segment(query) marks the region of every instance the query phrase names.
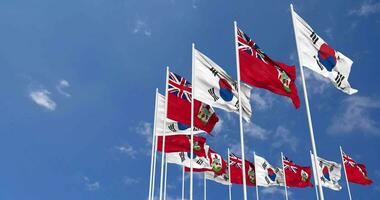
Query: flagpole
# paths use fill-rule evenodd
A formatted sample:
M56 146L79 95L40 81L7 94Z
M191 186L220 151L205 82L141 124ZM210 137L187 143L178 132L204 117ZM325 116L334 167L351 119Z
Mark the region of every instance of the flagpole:
M153 177L154 175L153 168L155 156L155 140L156 136L155 132L156 128L157 108L157 104L158 88L156 88L155 99L155 103L154 120L153 125L152 138L152 142L151 159L150 176L149 191L149 195L148 199L150 199L151 200L153 188Z
M204 172L204 200L208 199L207 198L207 186L206 183L207 185L206 176L206 172Z
M182 169L182 200L184 200L184 184L185 180L184 182L185 176L185 166L183 166Z
M317 163L317 153L315 141L314 136L313 128L308 98L305 80L304 75L301 59L298 42L297 43L296 28L295 30L294 16L293 12L294 12L292 3L290 4L292 19L294 31L294 34L296 43L300 69L302 82L302 87L303 85L305 103L307 115L310 135L314 160L314 165L318 164ZM319 179L318 177L317 181L318 183L318 187L319 195L321 200L324 200L324 197L322 187ZM320 173L316 169L316 173L319 178L319 174Z
M237 75L238 89L239 109L239 117L240 133L242 161L243 179L243 190L244 200L247 200L247 194L246 181L245 176L246 178L245 164L245 160L244 141L243 129L242 114L241 94L240 71L240 66L238 50L237 31L237 23L238 22L234 21L234 25L235 45L236 61Z
M228 147L228 171L229 183L228 187L229 189L229 200L232 200L232 195L231 186L232 188L231 182L231 178L230 163L230 151Z
M283 152L281 152L282 167L284 175L284 182L285 194L286 200L288 200L287 183L286 185L286 175L284 165L284 161L283 157L284 159Z
M154 144L155 144L154 154L153 169L152 185L152 187L151 200L155 199L154 198L155 188L155 181L156 171L157 155L157 136L155 136ZM155 129L156 131L156 128Z
M165 170L164 185L164 200L166 200L167 195L166 194L167 189L166 191L167 188L167 166L168 168L167 163L168 165L166 158L165 160Z
M343 151L341 146L340 145L340 150L342 162L343 167L345 175L346 182L349 196L349 199L352 200L352 198L349 185L347 174L344 162Z
M160 185L160 189L159 200L162 200L163 186L164 171L165 153L165 146L166 126L166 122L168 103L168 80L169 72L169 68L167 65L166 70L166 75L165 92L165 107L164 116L165 116L163 124L163 135L162 146L161 163L161 168Z
M191 128L190 132L191 136L190 149L191 154L190 155L191 159L190 166L190 200L193 200L193 168L192 164L193 154L193 146L194 136L193 132L194 128L194 92L195 88L193 87L192 87L191 96ZM195 71L194 64L194 53L195 45L196 44L192 43L192 83L194 84Z
M319 200L318 189L317 184L317 180L316 182L317 177L315 173L316 171L315 166L314 168L313 161L312 164L313 175L314 181L314 186L316 194L316 199ZM309 151L310 155L311 162L313 159L312 154L312 153L313 152Z
M256 188L256 200L259 200L259 195L258 188L259 190L257 182L257 177L256 168L255 170L255 174ZM254 162L256 166L256 158L255 160L256 156L255 151L254 154Z

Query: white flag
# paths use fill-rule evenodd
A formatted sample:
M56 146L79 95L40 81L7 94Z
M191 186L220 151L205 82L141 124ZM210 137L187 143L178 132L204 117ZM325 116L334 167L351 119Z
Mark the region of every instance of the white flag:
M318 177L322 186L338 191L342 189L343 188L339 185L339 181L341 178L341 165L337 163L332 161L328 161L324 159L317 157L317 162L318 162L316 166L319 176L320 177ZM311 159L314 167L314 163L313 154L311 154ZM318 182L315 183L318 184Z
M194 98L211 106L223 109L230 112L239 112L238 89L237 85L237 81L233 80L223 69L206 56L194 48L194 60L195 74L193 86L194 90ZM243 118L247 121L249 121L252 113L250 102L250 93L251 87L243 83L241 85L241 92L242 110Z
M220 175L216 175L214 172L208 171L206 172L204 172L206 176L206 179L211 180L224 185L230 185L229 181L229 177L227 173L224 173Z
M256 184L259 186L265 186L263 187L273 186L277 186L279 185L284 186L284 174L282 168L280 168L274 167L270 164L262 157L255 155L254 159L255 163L256 180Z
M292 11L293 20L294 28L299 55L300 65L308 68L318 73L328 79L339 89L348 94L353 94L357 92L357 90L350 87L348 80L351 68L353 61L338 51L335 50L326 43L295 11Z
M208 159L209 158L196 156L194 159L190 159L190 153L188 152L175 152L173 153L166 153L166 158L168 163L171 163L176 164L190 168L190 163L191 163L193 168L198 169L209 169L211 170L212 168L209 163L210 163Z
M163 130L164 125L164 121L166 118L166 130L165 128L166 135L177 135L181 134L190 135L190 133L191 127L187 125L177 122L165 117L165 97L159 93L156 93L157 97L156 120L156 130L155 132L157 136L163 136L164 128ZM193 133L196 134L205 132L195 127Z

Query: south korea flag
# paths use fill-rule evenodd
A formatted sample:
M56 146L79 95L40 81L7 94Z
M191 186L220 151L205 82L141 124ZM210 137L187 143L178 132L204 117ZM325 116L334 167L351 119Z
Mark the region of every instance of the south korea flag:
M294 29L299 57L301 67L306 67L323 76L328 79L333 83L335 87L344 92L350 95L356 93L358 90L352 88L349 83L348 80L353 62L352 60L344 55L340 52L335 50L320 37L292 8L292 14Z

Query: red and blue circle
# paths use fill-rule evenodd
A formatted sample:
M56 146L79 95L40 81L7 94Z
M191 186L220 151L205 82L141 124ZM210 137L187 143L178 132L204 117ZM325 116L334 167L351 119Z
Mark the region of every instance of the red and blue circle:
M329 170L327 166L324 166L322 171L323 175L323 177L329 181L330 181L330 175Z
M335 54L335 50L332 48L326 43L322 44L318 52L318 58L320 63L329 71L331 71L335 66L337 62L337 60Z
M222 99L227 102L231 101L233 98L232 87L227 80L220 78L219 81L219 85L220 89L219 92Z
M268 168L267 170L268 176L271 180L272 181L274 182L276 180L276 176L277 176L273 169L272 168Z

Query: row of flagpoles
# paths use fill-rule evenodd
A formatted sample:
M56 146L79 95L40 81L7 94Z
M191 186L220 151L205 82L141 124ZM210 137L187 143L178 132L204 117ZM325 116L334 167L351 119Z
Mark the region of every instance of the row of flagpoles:
M232 79L222 68L192 45L192 85L184 78L166 69L166 83L164 96L156 91L155 110L150 174L149 199L153 200L155 192L155 186L157 151L161 151L161 158L159 200L166 199L167 162L182 165L182 199L184 199L184 183L185 171L190 172L190 180L189 199L193 200L193 172L204 172L204 186L206 187L206 178L229 186L229 199L231 199L231 184L243 184L243 198L247 200L247 185L256 185L256 198L259 199L258 186L284 185L287 200L287 187L291 187L286 173L290 168L297 172L298 178L310 179L312 171L317 188L316 193L319 199L324 200L322 186L339 189L340 169L339 164L334 162L325 160L318 157L314 137L312 121L303 69L306 67L330 80L336 88L350 95L356 93L356 89L351 88L348 79L352 63L350 59L332 48L293 10L294 6L290 5L299 62L312 149L311 157L313 170L306 172L303 167L296 165L281 154L283 167L277 168L272 166L262 157L254 155L254 165L245 159L243 119L249 123L252 112L249 100L252 86L265 89L277 94L289 97L296 108L300 107L300 102L295 82L296 76L295 67L273 60L259 48L257 44L234 23L235 45L237 80ZM216 107L231 112L239 113L239 122L241 153L241 159L234 156L232 160L228 149L228 164L224 161L222 157L205 144L206 139L195 134L205 132L210 133L217 122L218 118L212 107ZM350 163L354 168L350 173L361 171L364 179L368 179L365 166L356 163L349 157L345 160L344 154L341 149L343 166L350 198L349 181L345 163ZM241 173L241 183L231 183L233 167L230 163L235 163ZM204 187L204 198L206 198L206 189ZM339 171L339 177L334 173ZM259 181L265 180L267 184ZM370 184L371 180L364 183Z

